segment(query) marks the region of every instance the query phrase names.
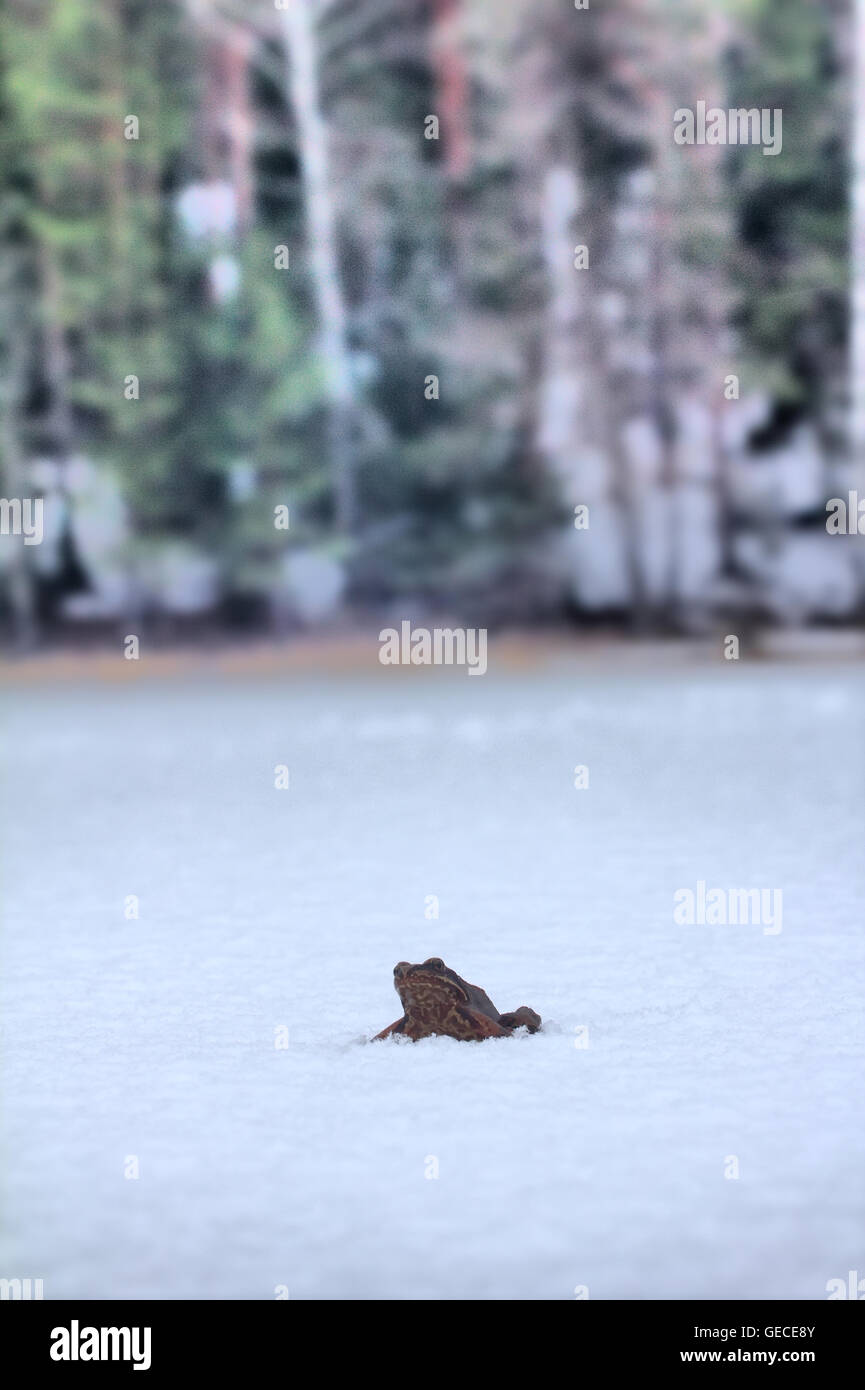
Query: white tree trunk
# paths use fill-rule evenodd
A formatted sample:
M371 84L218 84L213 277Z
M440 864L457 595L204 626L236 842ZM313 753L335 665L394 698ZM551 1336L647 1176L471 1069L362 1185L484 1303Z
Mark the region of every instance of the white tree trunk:
M619 423L611 391L607 334L591 278L593 269L577 269L574 264L575 245L584 244L579 229L585 201L576 152L571 163L550 163L544 173L541 196L541 238L548 283L539 438L540 451L558 477L563 499L572 506L589 505L591 518L590 530L575 538L577 596L593 607L627 606L641 621L645 599L645 584L639 555L636 504L619 435Z
M348 349L347 319L339 272L327 131L320 105L315 27L317 7L312 0L292 0L287 9L278 10L288 66L288 90L297 125L302 170L310 266L320 321L321 347L327 374L331 414L331 441L334 472L337 521L341 530L351 532L356 518L352 433L355 410L355 396Z

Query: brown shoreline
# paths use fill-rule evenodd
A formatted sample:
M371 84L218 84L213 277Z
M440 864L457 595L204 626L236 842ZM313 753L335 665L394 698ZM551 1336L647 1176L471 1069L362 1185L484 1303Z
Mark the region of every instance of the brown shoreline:
M54 648L0 657L0 685L7 686L61 682L102 682L110 684L193 677L264 677L291 674L306 676L350 675L374 677L395 672L414 677L463 676L463 671L420 667L383 667L378 660L378 629L282 639L222 641L211 645L195 644L143 646L140 660L125 660L120 640L115 647ZM705 639L630 638L610 632L568 633L513 631L490 638L490 671L530 672L557 665L638 670L668 666L714 665L723 661L722 636ZM858 629L769 631L750 641L741 660L811 662L862 661L865 657L865 632Z

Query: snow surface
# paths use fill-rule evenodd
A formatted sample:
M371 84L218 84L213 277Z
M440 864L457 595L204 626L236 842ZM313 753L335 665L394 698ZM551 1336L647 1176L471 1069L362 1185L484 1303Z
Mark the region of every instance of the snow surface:
M327 1298L572 1298L580 1285L594 1298L825 1298L827 1280L865 1271L863 1096L863 667L671 666L660 656L652 670L568 668L471 680L463 673L389 670L367 678L175 681L16 690L3 697L3 1194L7 1225L0 1276L45 1278L45 1297L160 1297ZM502 1011L526 1003L544 1015L544 1033L476 1044L362 1042L399 1015L392 965L435 953L487 991ZM676 926L672 894L702 878L712 886L783 888L784 928ZM274 789L274 766L290 766L290 791ZM590 766L590 789L573 789L575 765ZM124 919L126 895L140 895L140 919ZM430 894L440 898L439 920L423 915ZM738 1181L723 1176L730 1155L740 1162ZM130 1155L141 1165L137 1181L123 1176Z

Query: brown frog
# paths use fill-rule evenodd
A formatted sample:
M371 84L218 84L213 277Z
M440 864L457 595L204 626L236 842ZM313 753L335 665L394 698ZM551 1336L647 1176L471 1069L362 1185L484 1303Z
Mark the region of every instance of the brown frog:
M404 1009L404 1016L377 1035L373 1040L383 1039L393 1034L403 1034L414 1040L438 1034L468 1041L479 1041L489 1037L509 1037L515 1029L524 1026L533 1033L541 1028L541 1017L525 1005L512 1013L500 1014L484 990L465 981L439 958L430 958L421 964L399 962L394 970L394 984Z

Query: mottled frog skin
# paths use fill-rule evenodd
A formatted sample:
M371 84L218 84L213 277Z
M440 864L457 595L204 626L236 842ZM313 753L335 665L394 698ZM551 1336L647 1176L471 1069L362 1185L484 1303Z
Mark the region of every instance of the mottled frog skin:
M372 1040L382 1039L400 1033L415 1041L432 1035L443 1035L466 1041L480 1041L486 1038L511 1036L515 1029L523 1026L533 1033L541 1028L541 1017L525 1005L511 1013L500 1014L484 990L465 981L439 958L430 958L421 964L399 962L394 970L394 983L405 1014Z

